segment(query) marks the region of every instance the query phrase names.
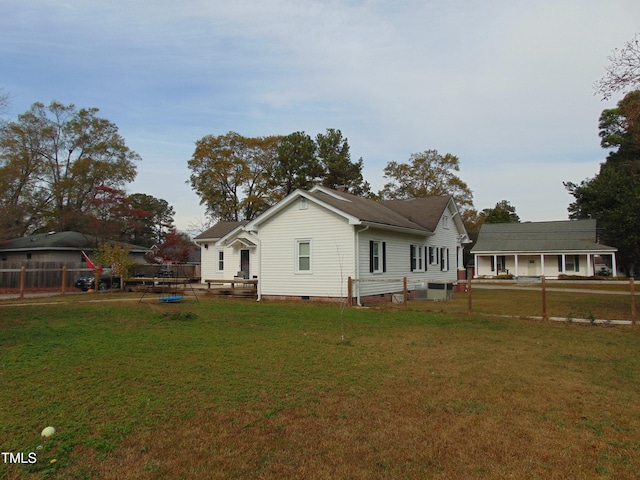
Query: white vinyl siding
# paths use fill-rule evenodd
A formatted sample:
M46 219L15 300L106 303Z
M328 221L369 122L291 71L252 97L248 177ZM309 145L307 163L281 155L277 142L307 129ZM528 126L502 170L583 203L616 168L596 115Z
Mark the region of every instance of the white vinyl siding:
M294 202L258 226L258 235L263 258L259 281L260 294L267 296L339 297L347 295L347 277L354 277L354 230L346 219L308 200L306 209L300 210L298 202ZM299 263L299 246L296 241L309 240L311 274L302 274L298 271Z

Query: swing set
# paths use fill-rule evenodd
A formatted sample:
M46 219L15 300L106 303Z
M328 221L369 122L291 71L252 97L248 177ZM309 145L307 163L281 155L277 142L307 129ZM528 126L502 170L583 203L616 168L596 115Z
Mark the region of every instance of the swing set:
M163 303L178 303L184 300L184 287L182 291L178 289L178 285L188 285L197 302L199 300L194 288L185 276L184 271L180 264L161 264L156 271L150 284L144 290L139 300L139 304L150 291L157 292L158 285L160 288L158 300ZM166 268L172 266L176 267L176 271Z

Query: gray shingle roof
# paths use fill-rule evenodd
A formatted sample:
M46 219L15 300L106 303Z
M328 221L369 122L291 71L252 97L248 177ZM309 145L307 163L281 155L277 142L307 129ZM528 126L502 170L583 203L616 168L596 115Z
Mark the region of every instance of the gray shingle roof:
M330 205L347 214L366 222L421 231L428 231L425 227L417 223L381 202L338 191L331 191L332 195L326 194L321 189L310 193L310 195L320 201ZM334 197L333 194L343 198L343 200Z
M426 197L403 200L393 200L380 202L381 204L399 213L405 217L432 232L435 230L444 212L452 197L448 196L438 196Z
M195 237L195 240L215 240L219 239L223 237L238 227L246 225L249 221L220 221L213 226L202 233Z
M618 249L597 243L596 238L596 220L569 220L565 221L484 224L480 230L478 239L470 253L499 252L525 252L530 253L551 252L588 251L614 251Z

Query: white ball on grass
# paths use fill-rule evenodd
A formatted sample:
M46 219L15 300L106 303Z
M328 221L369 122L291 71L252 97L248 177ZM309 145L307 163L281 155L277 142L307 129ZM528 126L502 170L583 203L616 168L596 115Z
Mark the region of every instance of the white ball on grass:
M41 436L46 438L47 437L51 437L55 432L56 431L54 427L53 426L49 426L45 428L44 428L41 433Z

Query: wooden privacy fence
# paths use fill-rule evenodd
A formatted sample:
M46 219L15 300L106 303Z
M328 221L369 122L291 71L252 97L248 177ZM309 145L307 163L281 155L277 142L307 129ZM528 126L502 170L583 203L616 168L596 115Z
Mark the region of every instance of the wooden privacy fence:
M93 272L83 263L25 261L27 262L2 262L0 265L0 288L5 289L50 289L54 288L67 289L73 288L75 281L82 276L90 275Z
M87 267L85 263L77 262L58 262L30 261L8 262L0 262L0 289L16 289L20 288L27 289L64 289L68 290L73 288L76 280L80 277L94 274L93 270ZM199 275L197 265L187 264L166 264L162 265L150 264L139 264L132 267L131 276L149 277L160 276L164 278L172 278L176 276L194 278Z

